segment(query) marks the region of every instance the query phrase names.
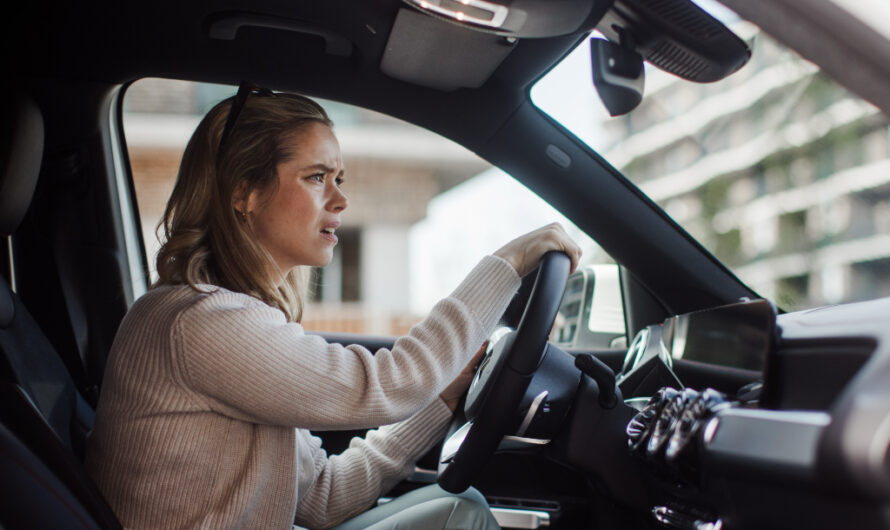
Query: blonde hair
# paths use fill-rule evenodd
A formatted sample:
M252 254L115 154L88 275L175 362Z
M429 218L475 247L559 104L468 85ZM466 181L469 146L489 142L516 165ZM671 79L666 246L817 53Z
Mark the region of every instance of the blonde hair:
M237 191L247 197L253 190L264 191L278 185L277 166L294 156L289 138L310 123L333 124L322 107L310 99L299 95L267 92L249 95L221 150L220 141L235 96L224 100L212 108L200 123L185 149L175 186L157 230L163 232L164 240L156 261L159 279L155 285L188 285L201 292L198 284L211 284L254 296L285 313L289 321L301 321L304 299L308 289L309 267L299 267L288 272L282 282L272 275L272 258L254 237L248 224L242 220L233 207L233 195Z

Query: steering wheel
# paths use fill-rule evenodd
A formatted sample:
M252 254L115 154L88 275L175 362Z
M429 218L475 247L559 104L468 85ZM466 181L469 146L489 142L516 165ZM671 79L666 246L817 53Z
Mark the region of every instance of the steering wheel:
M446 438L440 458L437 482L445 490L454 493L463 492L468 488L476 472L480 470L497 448L503 437L517 427L517 410L529 385L545 354L549 334L556 316L570 271L571 263L567 255L560 252L549 252L542 257L528 301L516 330L505 335L492 345L481 363L467 394L464 411L467 421Z

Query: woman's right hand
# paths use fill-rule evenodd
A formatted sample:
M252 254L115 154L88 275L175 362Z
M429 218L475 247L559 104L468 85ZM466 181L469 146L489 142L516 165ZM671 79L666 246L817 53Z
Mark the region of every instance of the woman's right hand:
M552 223L517 238L505 245L493 254L511 264L521 278L533 270L538 264L542 256L549 251L561 251L568 255L571 260L571 271L574 272L578 265L581 255L581 249L568 235L563 227L558 223Z

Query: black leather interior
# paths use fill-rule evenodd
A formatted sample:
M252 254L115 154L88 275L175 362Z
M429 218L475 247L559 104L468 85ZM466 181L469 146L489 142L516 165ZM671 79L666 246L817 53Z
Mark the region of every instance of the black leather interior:
M8 112L0 123L0 191L0 234L9 235L13 233L26 213L36 186L42 160L44 140L44 125L40 110L32 99L18 90L14 90L6 106Z
M51 427L23 389L16 385L3 382L0 385L0 398L4 405L0 413L0 421L5 428L27 447L29 453L40 460L40 466L30 464L26 466L49 487L59 480L66 490L64 496L52 491L52 495L64 497L71 496L76 500L77 505L66 517L81 519L78 511L83 510L90 514L88 528L119 529L121 525L95 485L88 476L82 464L54 433ZM51 519L30 528L51 528ZM69 524L63 524L58 528L69 528ZM13 453L20 458L26 458L20 453ZM26 517L38 517L34 513ZM18 465L23 465L27 462L20 461ZM48 471L44 471L41 466L45 466ZM53 513L46 517L56 517ZM52 477L46 478L49 473Z
M121 528L120 524L85 471L82 461L87 436L93 424L94 413L77 389L63 361L38 325L4 279L0 277L0 419L0 522L0 528ZM40 110L29 97L17 92L12 98L10 119L2 122L2 173L0 177L0 232L12 236L27 211L39 176L43 149L43 125Z
M87 434L93 425L93 411L78 392L63 362L25 308L1 278L0 280L0 298L7 297L14 301L14 316L8 325L0 329L0 349L9 373L10 382L21 386L60 439L78 458L82 458Z
M0 525L8 530L46 528L87 529L100 528L64 483L58 479L53 471L26 445L4 426L0 424L0 466L4 470L0 482Z

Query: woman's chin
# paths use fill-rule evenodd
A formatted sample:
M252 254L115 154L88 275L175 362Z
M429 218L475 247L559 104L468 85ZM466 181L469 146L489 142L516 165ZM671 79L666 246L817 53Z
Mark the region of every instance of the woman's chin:
M300 265L306 266L317 267L324 267L330 264L333 258L333 251L332 248L329 252L323 253L305 260Z

